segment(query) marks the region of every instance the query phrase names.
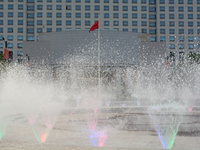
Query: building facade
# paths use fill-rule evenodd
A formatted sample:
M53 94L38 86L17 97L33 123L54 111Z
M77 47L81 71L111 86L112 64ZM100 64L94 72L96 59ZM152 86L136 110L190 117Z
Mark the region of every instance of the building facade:
M100 12L100 26L101 30L109 30L129 32L136 32L148 34L151 34L151 41L154 42L166 41L166 50L171 58L181 59L186 54L190 52L198 52L200 47L199 43L200 39L199 32L200 34L200 0L0 0L0 52L3 53L3 49L5 45L4 41L8 41L8 48L10 51L10 58L15 60L20 59L23 54L23 41L37 41L38 35L39 33L48 32L55 32L75 30L88 30L91 26L98 18L98 12Z

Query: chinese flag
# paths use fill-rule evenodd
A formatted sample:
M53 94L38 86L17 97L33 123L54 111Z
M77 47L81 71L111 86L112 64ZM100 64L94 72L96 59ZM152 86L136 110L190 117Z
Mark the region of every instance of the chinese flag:
M9 60L9 50L5 48L4 49L4 58L8 60Z
M91 27L89 31L89 32L99 28L99 20L97 20Z

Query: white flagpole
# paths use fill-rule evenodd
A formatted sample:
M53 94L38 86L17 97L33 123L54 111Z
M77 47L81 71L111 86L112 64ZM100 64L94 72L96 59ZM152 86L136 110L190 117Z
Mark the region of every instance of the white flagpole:
M100 65L100 12L97 14L99 15L99 19L97 20L99 20L98 25L98 94L99 96L98 97L100 98L100 86L101 88L100 83L100 70L101 72Z

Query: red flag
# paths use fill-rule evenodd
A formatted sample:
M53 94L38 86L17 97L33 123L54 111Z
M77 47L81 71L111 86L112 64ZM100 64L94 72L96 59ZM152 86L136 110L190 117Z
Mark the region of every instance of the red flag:
M99 28L99 20L97 20L91 27L89 31L89 32Z
M4 58L8 60L9 60L9 50L5 48L4 49Z
M167 68L170 68L170 61L167 61L166 66L167 64Z

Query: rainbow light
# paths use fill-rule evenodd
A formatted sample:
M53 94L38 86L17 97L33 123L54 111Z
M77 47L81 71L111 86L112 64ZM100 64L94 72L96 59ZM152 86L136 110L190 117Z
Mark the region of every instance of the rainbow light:
M91 117L91 118L87 120L88 127L90 131L94 131L96 127L97 122L97 118L95 117Z
M107 138L107 133L108 132L104 131L93 132L95 131L91 132L90 138L94 146L101 147L104 145L105 141Z
M37 135L37 134L33 127L32 128L32 129L36 138L39 143L44 143L46 141L49 131L48 129L45 129L45 131L39 133L39 135Z
M0 140L2 140L2 138L5 133L7 127L7 123L3 123L5 122L1 123L0 128Z

